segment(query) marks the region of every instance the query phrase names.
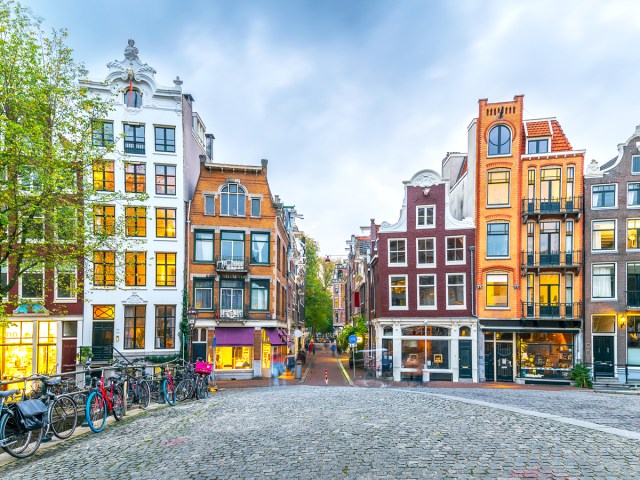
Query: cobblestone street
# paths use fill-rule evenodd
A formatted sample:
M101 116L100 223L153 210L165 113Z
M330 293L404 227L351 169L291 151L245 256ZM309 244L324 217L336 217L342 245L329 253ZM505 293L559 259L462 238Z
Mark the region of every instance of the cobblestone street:
M593 418L605 423L606 418L618 411L628 419L628 411L640 412L640 397L579 392L563 392L500 390L414 390L300 386L296 387L228 389L218 392L206 401L179 404L173 408L161 408L109 426L102 433L84 435L41 451L30 459L17 461L0 468L0 477L13 479L106 478L305 478L639 478L640 458L636 455L638 440L560 422L553 419L508 411L489 405L472 404L439 396L443 394L495 402L521 408L533 407L579 418L585 408ZM612 421L616 426L640 433L637 425Z

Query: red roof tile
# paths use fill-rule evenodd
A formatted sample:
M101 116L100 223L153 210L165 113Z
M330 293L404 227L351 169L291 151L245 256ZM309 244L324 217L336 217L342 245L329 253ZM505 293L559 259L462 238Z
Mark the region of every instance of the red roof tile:
M561 151L568 151L572 150L571 144L570 144L561 127L558 121L552 120L551 122L553 131L553 135L552 139L551 150L552 152Z
M546 121L536 121L526 122L527 136L530 137L540 137L551 136L551 132L549 126L549 121L545 120Z

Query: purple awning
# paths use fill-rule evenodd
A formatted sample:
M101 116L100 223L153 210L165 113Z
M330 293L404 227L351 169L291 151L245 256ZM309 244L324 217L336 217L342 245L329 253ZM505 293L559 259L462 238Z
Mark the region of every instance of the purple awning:
M272 346L273 345L285 345L285 341L281 338L280 331L280 329L274 328L264 328L264 330Z
M253 346L254 342L254 328L250 327L216 327L215 332L216 346Z

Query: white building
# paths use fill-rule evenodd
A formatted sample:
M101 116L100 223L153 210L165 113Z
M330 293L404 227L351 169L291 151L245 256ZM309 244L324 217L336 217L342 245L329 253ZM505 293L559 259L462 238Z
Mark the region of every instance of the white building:
M109 62L107 78L85 81L90 91L106 97L116 95L116 105L109 118L100 119L99 127L94 129L94 142L116 142L116 152L94 166L92 180L99 193L91 201L96 204L93 221L95 230L105 235L104 249L94 252L94 258L88 258L84 284L85 306L79 346L93 346L94 360L103 360L110 356L112 346L127 357L174 354L180 350L178 326L182 317L185 255L184 209L185 187L183 149L183 108L182 81L177 77L171 86L158 85L153 67L141 62L133 40L129 40L124 59ZM187 118L188 125L192 126L192 118ZM135 198L142 193L145 199Z

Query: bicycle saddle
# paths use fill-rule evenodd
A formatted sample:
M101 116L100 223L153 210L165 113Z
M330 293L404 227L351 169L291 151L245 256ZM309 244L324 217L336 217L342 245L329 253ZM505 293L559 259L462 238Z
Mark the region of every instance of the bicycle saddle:
M11 390L3 391L0 391L0 398L6 398L15 394L19 393L19 390L15 389Z
M45 384L48 386L53 386L61 384L61 379L59 378L55 378L57 379L50 379L45 381Z

